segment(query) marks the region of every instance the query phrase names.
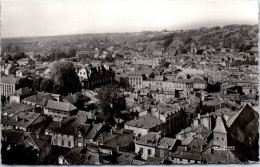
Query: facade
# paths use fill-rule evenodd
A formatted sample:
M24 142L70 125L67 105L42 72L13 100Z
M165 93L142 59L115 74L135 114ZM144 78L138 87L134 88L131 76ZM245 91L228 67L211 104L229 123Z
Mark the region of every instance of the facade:
M101 64L94 67L89 67L83 68L78 71L78 75L84 89L91 89L108 84L110 84L114 83L114 79L115 75L111 68L110 67L106 65Z
M46 115L52 117L54 121L61 121L65 118L72 115L76 114L77 110L77 109L73 104L66 102L61 102L52 100L48 100L46 106L44 108L44 115Z
M1 95L3 95L7 97L9 97L16 89L18 79L12 76L2 76L1 79Z
M132 62L133 64L146 65L152 66L153 68L156 67L160 66L164 66L165 64L166 63L164 58L160 57L134 57L133 61Z

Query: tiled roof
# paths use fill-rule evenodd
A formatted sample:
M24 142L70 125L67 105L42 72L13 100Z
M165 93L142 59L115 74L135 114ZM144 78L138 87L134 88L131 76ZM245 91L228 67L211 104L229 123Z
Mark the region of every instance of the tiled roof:
M147 115L143 116L136 120L132 120L132 121L126 123L125 125L126 125L139 128L146 129L150 129L155 127L159 125L161 125L161 120L151 115Z
M63 111L67 111L67 112L76 110L77 109L73 104L66 102L61 102L50 100L48 100L46 107L47 108L58 110Z

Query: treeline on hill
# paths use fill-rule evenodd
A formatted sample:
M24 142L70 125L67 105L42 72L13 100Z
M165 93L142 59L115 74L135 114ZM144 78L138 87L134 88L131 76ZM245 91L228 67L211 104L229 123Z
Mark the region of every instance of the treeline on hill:
M165 30L152 32L153 31L145 31L138 33L116 33L94 34L69 35L63 36L43 37L35 38L25 38L21 39L17 38L12 39L2 39L2 53L9 52L18 47L20 51L27 52L31 51L44 53L46 55L55 54L51 56L57 57L56 52L59 52L59 55L65 57L68 55L73 56L75 52L85 50L92 51L97 48L100 50L104 50L113 45L115 51L124 48L137 48L141 46L145 49L152 50L158 48L166 50L173 50L177 48L179 53L186 53L190 48L191 42L195 42L197 46L205 46L231 48L240 51L246 51L257 44L258 38L257 39L258 25L229 25L221 27L218 26L210 28L203 27L198 29L187 30L169 31ZM69 55L69 50L74 53L70 54Z

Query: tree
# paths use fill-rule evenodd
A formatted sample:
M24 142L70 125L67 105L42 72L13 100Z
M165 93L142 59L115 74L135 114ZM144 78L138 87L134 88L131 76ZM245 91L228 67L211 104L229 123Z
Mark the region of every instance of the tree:
M32 83L34 82L30 79L26 77L27 78L20 78L18 81L17 87L18 89L21 88L26 88L24 87L32 88Z
M34 91L40 91L40 87L42 79L43 78L37 78L33 79L32 87Z
M42 81L41 79L40 87L40 91L48 92L51 93L53 89L53 80L49 79L43 79Z
M90 101L90 98L86 96L79 92L77 93L76 93L75 97L75 101L76 101L74 105L80 110L85 110L85 106L84 103Z
M150 72L149 78L155 78L155 75L153 71L151 74Z
M118 87L114 85L109 85L111 86L103 87L102 87L98 93L97 97L99 100L98 107L102 112L103 115L107 117L106 118L107 120L114 116L118 117L119 116L120 118L121 114L120 111L125 109L126 104L125 99L125 98L119 87Z
M73 65L73 63L69 62L60 62L53 64L53 65L51 69L51 78L53 81L53 89L54 93L58 93L64 95L66 95L70 93L75 93L81 91L81 84L79 80L79 78Z
M32 146L30 147L26 147L23 145L17 145L6 152L2 153L2 163L5 164L12 164L10 165L18 164L22 164L26 165L33 164L37 164L38 159L37 155L38 151L33 148Z

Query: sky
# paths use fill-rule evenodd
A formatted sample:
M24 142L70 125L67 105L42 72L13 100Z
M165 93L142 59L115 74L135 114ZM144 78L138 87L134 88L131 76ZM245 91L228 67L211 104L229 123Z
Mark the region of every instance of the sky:
M158 31L165 29L170 30L190 29L202 27L222 26L229 24L258 24L258 4L257 0L63 0L15 0L9 1L5 0L1 0L1 37L8 37L35 36L47 36L72 34L95 33L123 32Z

